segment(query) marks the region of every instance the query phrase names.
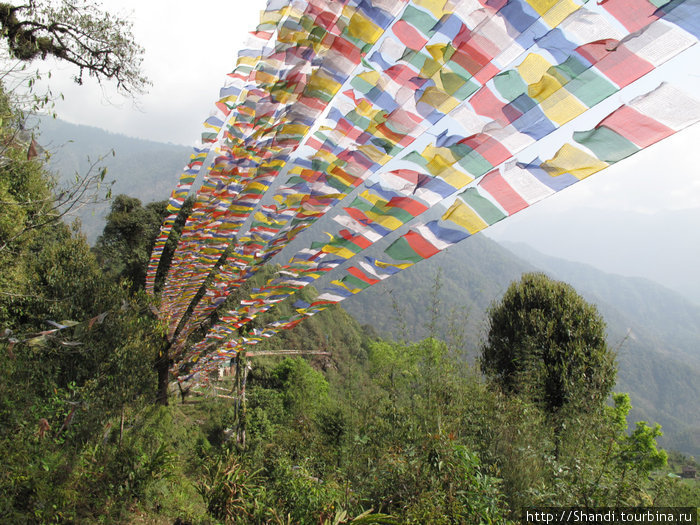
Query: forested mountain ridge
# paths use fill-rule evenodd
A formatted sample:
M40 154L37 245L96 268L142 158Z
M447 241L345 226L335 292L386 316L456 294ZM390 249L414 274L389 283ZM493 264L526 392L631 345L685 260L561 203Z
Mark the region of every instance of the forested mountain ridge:
M167 199L177 182L179 174L192 152L191 148L179 145L148 141L106 131L98 128L73 124L46 116L42 116L29 122L38 126L37 140L50 154L48 165L50 170L57 174L60 184L70 183L76 173L85 174L89 169L91 164L97 162L97 167L107 167L105 182L114 181L112 195L125 193L138 198L144 203ZM94 243L105 224L104 218L109 210L109 203L105 202L83 208L78 215L82 223L82 228L90 243Z
M496 243L481 235L477 235L465 241L343 302L342 306L361 323L371 325L381 334L411 340L419 340L428 336L433 308L438 308L437 323L438 333L445 333L452 328L459 328L465 341L464 350L473 356L484 333L484 313L494 300L504 293L510 283L519 278L522 273L535 270L535 267L513 257Z
M607 273L648 278L700 304L700 281L697 277L697 267L700 260L700 208L673 209L655 208L647 204L649 211L645 213L638 211L585 207L557 210L558 220L554 221L539 211L527 215L527 220L517 219L502 225L500 232L488 232L498 241L522 242L545 254L572 261L578 261L595 267ZM688 187L692 189L692 174L687 172ZM657 191L664 193L661 185Z

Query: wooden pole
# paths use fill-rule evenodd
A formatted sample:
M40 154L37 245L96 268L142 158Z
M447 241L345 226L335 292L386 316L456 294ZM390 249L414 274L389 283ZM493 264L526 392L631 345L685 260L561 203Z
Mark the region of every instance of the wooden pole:
M119 444L119 448L121 448L124 425L125 416L124 418L124 409L123 404L121 408L120 421Z
M253 351L246 353L246 357L270 356L283 355L331 355L331 353L326 351L318 350L305 350L285 349L280 350L275 350Z
M241 370L240 366L241 358L240 360L241 355L239 352L235 357L235 365L234 388L234 394L236 397L234 408L234 421L237 429L239 428L240 422L240 386Z
M248 366L245 359L246 356L244 352L240 352L236 355L237 363L237 387L238 385L237 394L238 398L236 403L237 405L236 413L237 427L237 443L242 447L240 448L245 449L246 419L246 401L245 390L247 378Z

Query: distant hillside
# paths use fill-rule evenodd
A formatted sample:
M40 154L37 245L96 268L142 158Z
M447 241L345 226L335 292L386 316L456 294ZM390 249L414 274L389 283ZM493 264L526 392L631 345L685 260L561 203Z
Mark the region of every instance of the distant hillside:
M439 333L444 334L458 327L465 337L465 351L473 357L483 331L484 312L495 299L503 294L512 280L518 279L523 272L533 271L534 267L516 258L497 244L482 235L476 235L463 243L452 247L440 254L406 270L358 295L343 301L343 307L361 323L371 325L381 334L413 340L419 340L428 336L432 309L435 302L435 289L436 279L439 270L441 286L437 295L439 315Z
M607 322L609 344L617 349L620 370L616 390L630 392L634 408L630 419L662 423L666 434L662 441L665 446L698 456L700 452L700 358L700 308L676 293L646 279L628 278L603 273L589 266L554 259L520 247L513 247L518 257L485 237L478 235L344 302L344 306L360 323L372 325L381 332L416 340L427 335L436 273L442 268L442 288L439 292L441 325L440 332L449 338L450 322L445 320L454 308L461 305L468 310L464 327L468 355L474 356L486 331L484 311L501 296L511 281L518 279L523 272L538 269L557 279L570 283L588 300L596 304Z
M529 213L526 218L516 216L489 231L487 235L499 242L522 242L545 254L591 265L604 271L621 275L645 277L653 280L700 304L700 280L697 269L700 262L700 208L647 213L621 210L582 208L557 211L557 221L542 213Z
M177 182L181 170L188 160L192 150L188 147L142 140L108 132L98 128L72 124L43 116L39 121L38 141L50 154L49 168L56 173L60 181L68 182L78 173L85 174L91 163L105 156L98 166L108 167L106 181L115 180L113 194L125 193L147 202L167 199ZM89 242L94 242L103 229L105 216L109 208L109 203L84 208L79 215Z
M682 359L700 368L700 307L679 294L645 278L622 277L597 270L591 266L546 256L523 244L503 243L502 245L522 259L554 276L575 286L583 296L597 304L604 315L611 318L609 330L620 329L620 333L610 334L622 338L629 332L629 338L671 358Z

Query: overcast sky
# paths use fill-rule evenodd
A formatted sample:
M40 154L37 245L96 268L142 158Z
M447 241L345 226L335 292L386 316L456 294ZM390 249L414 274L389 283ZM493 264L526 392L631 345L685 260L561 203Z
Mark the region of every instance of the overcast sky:
M56 102L58 117L70 122L95 126L131 136L158 141L189 145L194 144L202 130L202 122L208 117L226 76L234 67L238 51L247 39L249 31L254 30L259 20L259 14L266 2L262 0L200 0L196 3L188 0L106 0L102 3L109 11L122 15L133 23L133 30L136 40L145 50L143 69L153 84L147 94L131 100L118 95L113 84L106 82L101 87L91 78L85 78L84 85L78 86L71 80L77 71L71 65L52 62L50 66L52 77L49 82L53 93L62 93L66 100Z
M90 79L81 87L70 81L76 70L66 65L52 64L51 88L64 94L65 100L57 102L56 110L60 118L71 122L94 126L135 137L187 145L195 144L226 75L234 66L237 53L258 21L259 12L265 5L264 0L201 0L195 4L188 0L106 0L107 9L124 15L133 21L135 38L145 49L144 70L153 83L148 93L134 101L119 96L111 85L100 87ZM600 207L652 212L660 210L700 207L700 170L693 154L700 145L700 125L696 125L586 180L521 214L524 218L529 213L550 213L564 207ZM648 90L669 78L678 86L700 98L700 48L697 44L689 53L651 74L642 87ZM610 103L619 105L629 99L614 94Z

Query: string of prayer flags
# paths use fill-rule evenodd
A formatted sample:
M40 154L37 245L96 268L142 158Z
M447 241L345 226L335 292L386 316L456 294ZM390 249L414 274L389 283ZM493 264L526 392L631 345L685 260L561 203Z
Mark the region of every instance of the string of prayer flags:
M181 175L151 257L146 280L147 290L153 295L160 260L178 213L198 176L201 184L173 255L160 296L159 314L180 361L204 366L262 340L413 265L700 120L699 103L669 84L626 103L593 126L576 124L608 98L635 91L634 83L695 46L699 35L700 7L697 0L606 0L598 6L579 0L270 0L247 49L242 51L211 115L204 121L202 139ZM296 303L296 314L246 332L246 324L326 274L331 284L312 302ZM241 298L233 310L226 299L283 252L291 256L274 277ZM188 343L197 328L210 319L216 320L200 342ZM563 140L560 130L565 124L578 129ZM540 161L544 138L553 154Z

